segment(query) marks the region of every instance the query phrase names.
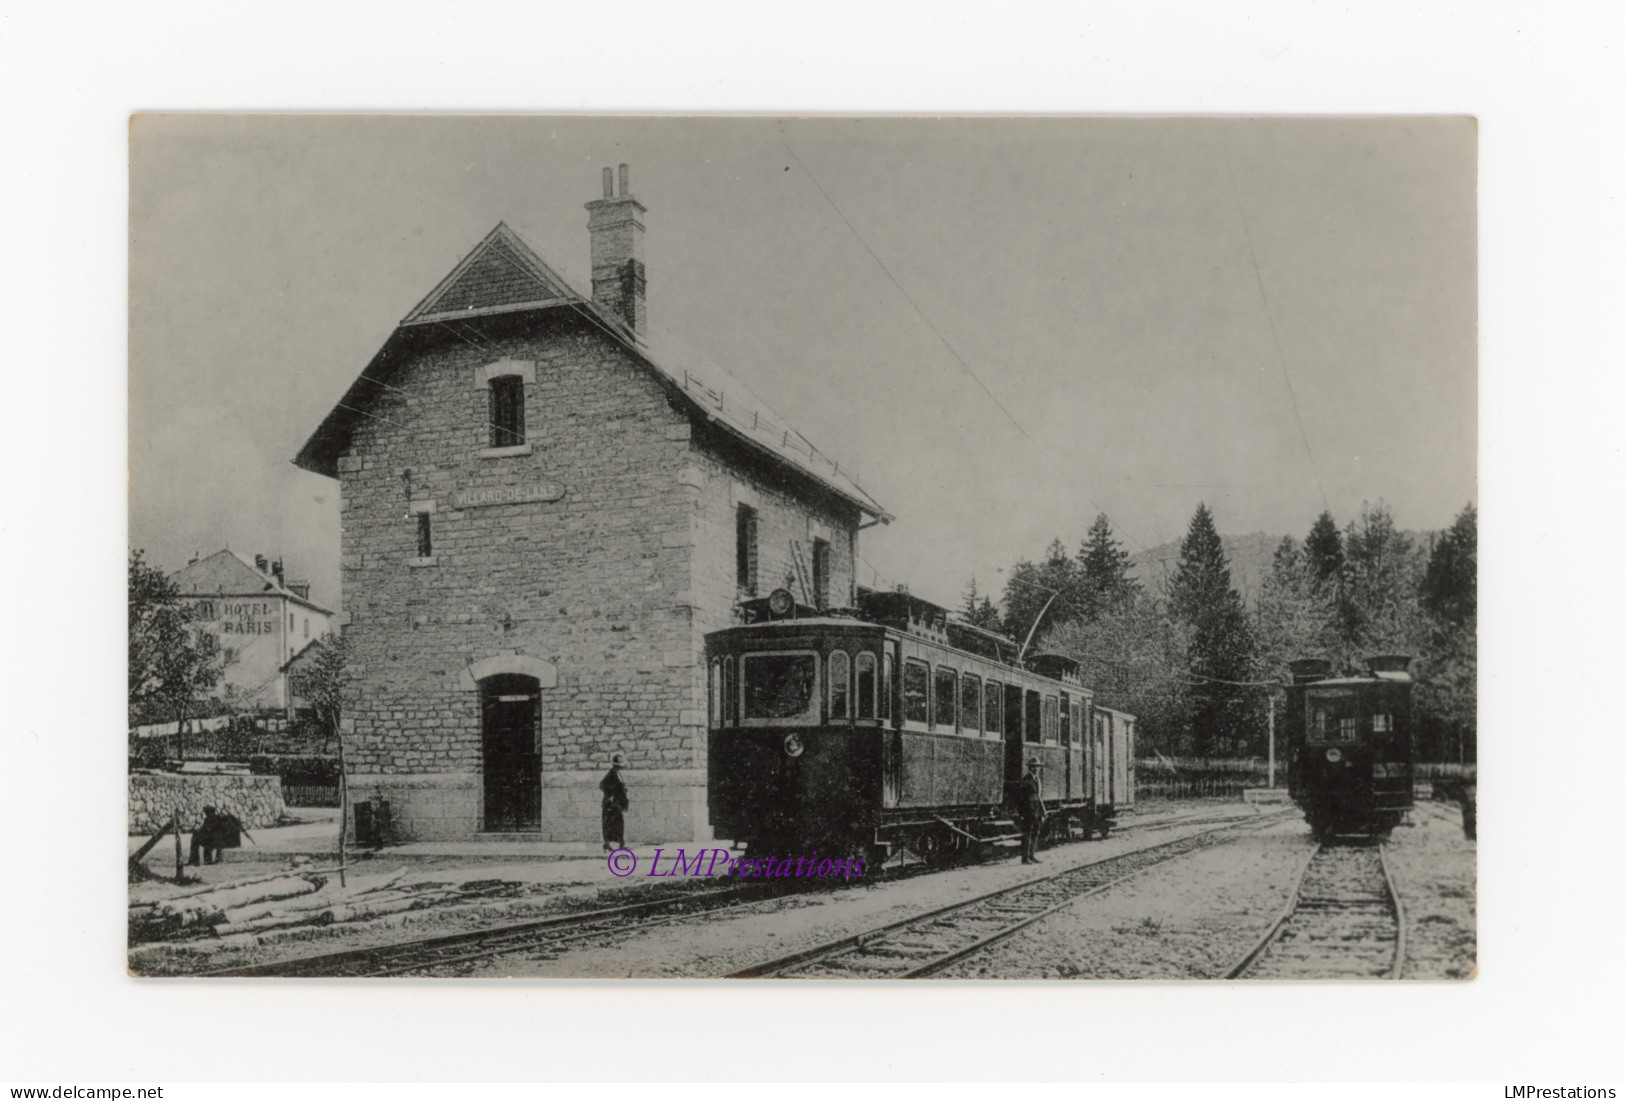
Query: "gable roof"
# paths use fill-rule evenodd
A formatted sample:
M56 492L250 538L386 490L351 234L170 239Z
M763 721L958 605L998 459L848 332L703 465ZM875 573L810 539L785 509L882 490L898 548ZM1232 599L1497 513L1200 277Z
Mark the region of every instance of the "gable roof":
M294 593L278 582L275 576L262 573L250 560L228 547L191 563L171 575L182 596L249 596L270 595L284 597L300 605L326 615L334 615L332 611Z
M506 223L499 223L400 323L406 325L449 320L563 304L577 295Z
M623 348L671 393L692 416L705 419L768 460L797 471L882 523L893 519L854 478L764 404L726 370L673 347L662 347L658 358L621 319L577 292L504 223L499 223L403 320L293 459L299 467L331 477L337 476L337 457L348 448L351 431L398 370L429 335L460 320L523 312L572 311Z

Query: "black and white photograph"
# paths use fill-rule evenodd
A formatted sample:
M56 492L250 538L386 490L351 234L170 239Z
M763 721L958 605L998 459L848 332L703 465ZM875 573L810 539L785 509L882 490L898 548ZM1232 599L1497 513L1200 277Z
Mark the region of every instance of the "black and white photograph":
M1465 114L1090 117L700 116L149 113L129 119L127 973L139 979L445 979L1132 980L1470 983L1478 974L1478 120Z

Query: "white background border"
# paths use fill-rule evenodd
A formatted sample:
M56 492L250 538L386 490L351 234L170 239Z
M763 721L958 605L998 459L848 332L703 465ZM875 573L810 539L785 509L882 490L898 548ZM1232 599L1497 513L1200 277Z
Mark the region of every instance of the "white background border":
M1617 1066L1618 937L1618 568L1614 546L1620 363L1620 16L1609 6L1208 4L979 6L580 4L463 4L17 5L0 12L5 141L6 431L10 497L0 527L10 597L1 778L7 882L3 1069L7 1083L103 1081L928 1078L1594 1081ZM1456 986L1248 988L1163 984L935 985L885 991L678 984L216 985L123 978L122 700L125 400L126 118L133 110L222 108L937 113L1467 113L1481 118L1481 757L1480 979Z

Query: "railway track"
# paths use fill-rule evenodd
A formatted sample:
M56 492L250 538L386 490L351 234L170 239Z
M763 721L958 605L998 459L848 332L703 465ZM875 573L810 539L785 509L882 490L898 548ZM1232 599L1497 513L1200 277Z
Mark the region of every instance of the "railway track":
M686 920L702 914L781 896L788 892L784 886L763 881L749 881L660 899L418 939L393 942L258 964L197 973L194 977L227 978L288 977L331 978L394 977L437 972L506 955L541 954L575 943L610 936L621 936ZM1125 829L1153 831L1225 820L1234 826L1235 819L1202 819L1148 823L1145 827L1130 826ZM885 879L903 879L937 870L920 864L889 873Z
M401 941L250 966L201 973L200 977L246 978L259 977L392 977L437 970L511 954L541 952L581 940L628 933L680 921L711 910L722 909L782 893L763 883L750 883L666 897L660 899L408 941Z
M1403 908L1379 841L1360 844L1322 843L1314 849L1304 865L1287 906L1251 950L1224 977L1228 979L1395 979L1402 975L1405 957L1405 921Z
M1085 865L1062 869L1053 873L761 963L731 974L732 978L792 977L803 978L921 978L934 975L984 950L1077 901L1108 890L1156 866L1230 839L1226 836L1239 829L1257 830L1280 823L1291 811L1258 819L1231 820L1223 825Z

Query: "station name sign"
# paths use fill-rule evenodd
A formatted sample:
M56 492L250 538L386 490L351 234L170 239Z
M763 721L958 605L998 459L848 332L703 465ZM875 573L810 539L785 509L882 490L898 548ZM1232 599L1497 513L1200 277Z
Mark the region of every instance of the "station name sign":
M453 491L449 505L456 509L464 509L498 505L554 501L564 497L565 490L561 483L550 482L540 482L515 485L475 488L460 488Z

